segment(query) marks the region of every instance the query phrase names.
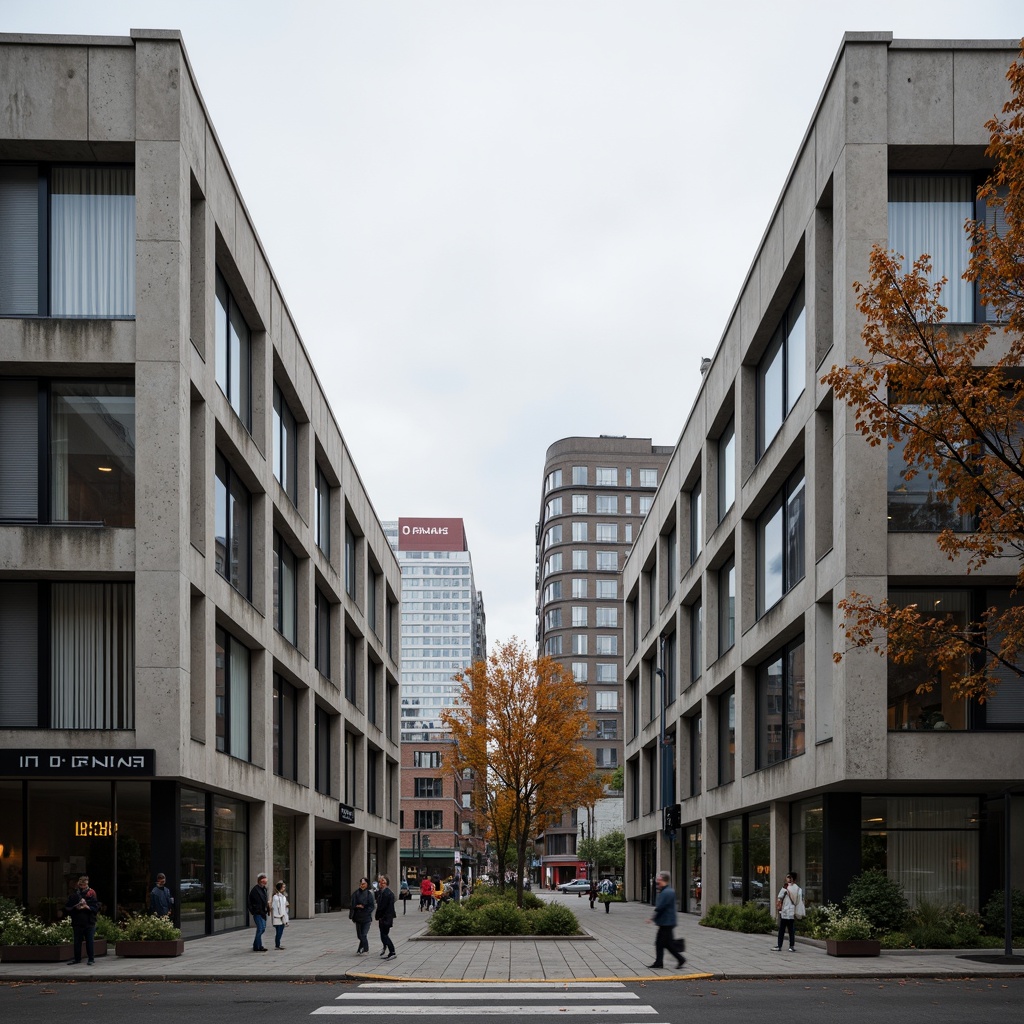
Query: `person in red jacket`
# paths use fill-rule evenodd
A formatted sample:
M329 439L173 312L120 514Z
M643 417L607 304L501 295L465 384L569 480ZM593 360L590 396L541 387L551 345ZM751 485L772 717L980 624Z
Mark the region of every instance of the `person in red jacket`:
M420 889L420 911L432 909L434 901L434 887L430 878L425 876L421 882Z

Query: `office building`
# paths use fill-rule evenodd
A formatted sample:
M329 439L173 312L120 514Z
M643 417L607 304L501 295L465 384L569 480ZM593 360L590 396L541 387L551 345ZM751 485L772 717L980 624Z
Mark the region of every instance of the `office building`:
M402 660L400 730L402 766L401 797L401 865L403 874L414 887L424 875L444 879L459 873L470 882L480 870L480 859L484 853L483 824L472 815L472 780L452 771L451 734L439 715L458 702L462 686L453 678L486 657L486 621L482 594L477 588L463 520L459 518L402 518L382 524L399 562L402 581L400 644Z
M0 892L37 912L62 903L78 874L87 871L106 914L143 910L157 870L166 873L186 938L246 925L246 894L260 871L287 882L294 917L345 904L359 876L398 866L398 613L400 573L238 190L177 31L133 31L129 37L0 36L0 88L7 99L0 121ZM361 386L387 388L386 376Z
M1012 882L1024 885L1024 685L1009 672L994 700L983 704L954 701L946 677L919 693L914 674L867 649L847 650L839 601L855 592L944 609L962 623L968 608L1012 601L1017 561L997 559L968 576L937 548L937 534L951 511L932 499L925 475L905 486L901 448L871 447L854 428L854 415L820 380L829 369L864 354L853 282L868 280L868 258L874 243L910 258L928 251L948 283L943 298L952 339L986 316L973 287L960 279L966 265L965 218L984 215L974 196L988 169L986 124L1010 95L1005 73L1017 54L1017 42L896 41L887 33L850 33L845 37L781 194L624 571L626 622L626 818L629 897L650 900L655 870L671 869L683 908L753 900L769 906L787 871L797 869L809 904L841 901L851 878L865 868L881 868L903 885L909 900L978 908L1003 884L1007 833L1013 841Z
M623 645L621 570L636 533L649 508L672 447L652 445L650 438L602 437L568 437L551 444L546 453L536 542L537 650L561 663L585 689L589 728L583 743L593 751L597 767L606 780L606 797L591 808L567 809L560 824L545 830L534 867L534 879L547 887L586 874L587 869L576 854L580 836L596 837L623 827L621 791L611 785L612 774L621 763L623 747L622 715Z

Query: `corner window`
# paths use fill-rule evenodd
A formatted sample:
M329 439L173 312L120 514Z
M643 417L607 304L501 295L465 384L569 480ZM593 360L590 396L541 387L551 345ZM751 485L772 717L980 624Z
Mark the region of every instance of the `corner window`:
M552 471L548 474L545 480L545 493L557 487L562 487L562 469Z
M216 349L215 372L216 382L246 429L251 431L252 421L251 396L251 332L222 275L218 272L216 280L215 338Z
M133 382L109 381L46 381L0 379L0 522L69 523L122 527L135 526L135 399Z
M135 315L136 211L134 167L108 165L46 167L32 164L0 164L0 316L26 317L37 316L105 318L129 318Z
M969 323L974 321L974 289L972 283L961 278L969 262L969 239L964 230L965 221L974 216L974 181L970 174L890 174L889 179L888 214L888 248L900 253L905 257L904 271L922 254L930 254L933 268L928 281L934 284L944 277L948 280L942 291L942 303L947 309L947 322Z
M126 582L17 582L0 579L0 728L119 730L135 729L135 645L134 584Z

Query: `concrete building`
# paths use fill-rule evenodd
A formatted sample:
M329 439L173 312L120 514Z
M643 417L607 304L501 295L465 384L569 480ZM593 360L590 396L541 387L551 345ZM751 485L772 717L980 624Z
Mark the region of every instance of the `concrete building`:
M622 762L623 739L622 716L623 642L621 570L635 535L652 503L657 484L672 451L671 446L653 446L650 439L604 436L566 438L553 443L546 452L536 544L537 649L565 666L586 689L590 727L584 744L593 751L598 769L608 778ZM548 887L587 874L587 865L576 856L579 837L597 838L623 826L621 791L608 785L605 798L593 807L567 811L560 825L544 832L534 867L534 880Z
M451 765L451 734L439 714L457 703L462 687L453 678L476 662L486 659L486 620L482 593L477 588L463 520L459 518L403 518L383 523L384 531L397 557L402 577L400 644L401 656L400 729L402 768L400 820L401 872L414 888L425 875L443 879L460 874L470 882L480 870L484 847L481 824L472 813L472 780L453 773Z
M965 623L967 610L1010 600L1017 565L992 563L969 577L938 550L940 527L970 528L930 498L925 476L908 488L900 478L901 452L871 446L853 429L854 415L819 380L830 367L864 353L852 283L867 280L869 251L875 242L911 258L928 251L950 283L944 296L953 335L985 315L972 288L959 280L965 267L964 219L975 214L975 186L987 172L985 123L1010 95L1005 73L1017 53L1017 42L899 41L884 33L850 33L846 37L651 508L624 569L626 621L626 803L629 897L649 899L655 870L670 868L684 909L751 899L768 903L791 867L798 870L810 904L842 899L850 878L866 867L881 867L904 886L909 899L978 907L1004 882L1006 830L1011 833L1013 885L1024 884L1024 683L1007 677L993 703L965 705L952 699L947 678L920 694L913 669L894 668L872 651L845 651L838 601L854 592L941 608Z
M398 867L398 569L232 176L177 31L133 31L130 37L0 36L0 276L0 892L45 913L86 870L108 915L143 909L157 870L167 874L186 937L246 925L246 893L261 870L288 883L294 916L346 903L359 875Z

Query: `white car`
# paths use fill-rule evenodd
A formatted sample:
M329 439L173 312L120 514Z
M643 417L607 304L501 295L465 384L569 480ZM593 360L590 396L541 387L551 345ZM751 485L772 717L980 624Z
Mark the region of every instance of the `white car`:
M571 881L557 885L558 892L571 893L575 892L579 895L590 890L591 884L589 880L584 878L578 878Z

